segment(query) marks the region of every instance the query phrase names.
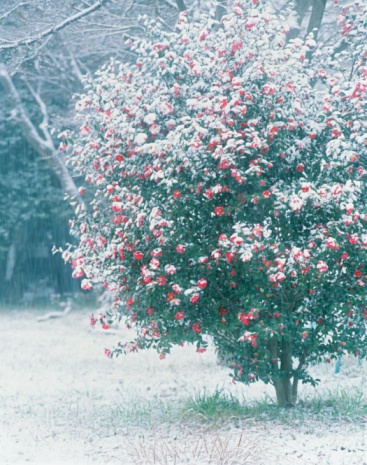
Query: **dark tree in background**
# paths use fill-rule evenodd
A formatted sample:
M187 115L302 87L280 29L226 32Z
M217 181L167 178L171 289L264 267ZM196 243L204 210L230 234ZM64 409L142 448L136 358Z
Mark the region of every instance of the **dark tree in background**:
M99 0L95 1L71 0L48 1L44 0L2 0L0 6L0 189L0 299L9 301L37 295L46 297L54 292L60 293L73 291L73 286L59 256L53 256L51 251L54 244L61 245L68 241L67 218L72 215L72 210L64 199L65 192L72 196L78 196L74 181L65 167L63 153L57 150L59 142L51 128L72 127L73 94L82 91L83 76L92 74L112 56L124 62L136 60L136 55L125 46L126 36L138 37L144 33L138 16L160 17L165 28L173 31L180 11L188 10L188 14L194 19L211 8L216 8L216 19L220 20L231 0ZM263 0L271 9L291 21L290 38L302 36L323 24L317 39L334 43L336 47L344 47L337 40L334 25L336 14L333 2L324 0L297 0L292 4L287 1Z

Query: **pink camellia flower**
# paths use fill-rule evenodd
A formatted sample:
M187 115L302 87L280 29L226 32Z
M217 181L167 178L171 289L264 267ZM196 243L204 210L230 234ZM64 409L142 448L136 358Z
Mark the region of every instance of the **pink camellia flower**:
M345 260L349 258L349 254L345 252L343 252L340 257L342 259L340 260Z
M198 347L200 348L197 348L196 352L201 353L207 352L206 351L207 349L202 347Z
M175 319L179 321L184 319L185 315L186 314L182 311L178 312L174 315L174 317Z
M222 206L218 206L214 208L214 213L218 216L223 216L225 214L224 207Z
M105 322L102 324L102 329L106 330L110 328L110 325Z
M192 325L192 330L196 333L198 334L202 332L202 330L201 326L199 322L197 322Z
M163 276L159 276L157 279L157 282L159 286L164 286L166 284L167 280L167 278L166 277L162 275Z
M201 289L205 289L207 286L207 281L203 278L202 278L198 281L197 286L198 287Z
M262 236L263 232L263 226L259 224L255 224L252 230L252 232L255 236L260 237Z
M91 326L95 326L95 325L97 321L94 317L94 316L92 313L90 316L90 324Z
M157 270L159 267L160 263L158 259L154 258L150 261L150 266L153 270Z
M328 270L328 265L323 261L319 260L317 264L317 268L319 272L324 273Z
M181 197L181 192L179 190L175 190L173 193L173 197L177 199Z
M104 350L105 355L109 358L111 357L111 350L110 350L106 348L105 347L105 352Z
M190 301L192 304L196 304L199 300L199 294L195 293L195 295L194 293L190 299Z
M179 253L184 253L186 249L187 248L183 245L179 244L178 246L177 244L176 251Z
M83 195L84 194L85 194L86 191L84 187L81 186L81 188L80 186L78 190L79 194Z
M165 270L168 275L172 275L176 273L176 267L173 265L166 265L165 268Z
M174 284L173 283L172 288L176 294L180 294L182 290L182 289L178 284Z
M352 245L356 245L358 243L359 239L359 237L357 233L352 234L349 238L349 243Z
M143 259L143 255L142 252L138 251L135 251L133 254L134 259L138 260L142 260Z

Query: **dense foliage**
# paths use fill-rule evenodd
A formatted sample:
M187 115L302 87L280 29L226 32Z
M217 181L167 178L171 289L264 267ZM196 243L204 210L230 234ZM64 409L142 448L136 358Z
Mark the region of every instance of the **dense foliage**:
M342 32L353 48L353 64L327 49L319 49L312 36L286 43L287 26L263 10L258 0L236 3L232 12L223 18L220 25L210 18L192 24L181 13L175 33L166 33L159 22L146 21L149 40L128 41L133 51L140 54L135 67L113 62L103 68L77 103L80 134L74 137L65 131L62 147L72 143L74 151L68 162L86 178L81 191L94 197L88 208L78 205L70 229L81 238L78 247L65 250L62 258L73 263L75 278L82 278L82 289L89 289L99 282L116 295L111 315L99 317L106 328L109 318L124 316L128 324L136 326L138 336L133 342L121 343L109 355L154 346L163 358L174 344L196 342L198 353L206 350L208 334L233 368L233 379L246 383L260 380L274 384L281 406L296 400L298 380L314 382L305 370L308 364L346 352L366 356L364 295L366 286L367 212L364 184L366 151L367 45L357 41L353 26L365 27L366 12L355 6L341 13Z

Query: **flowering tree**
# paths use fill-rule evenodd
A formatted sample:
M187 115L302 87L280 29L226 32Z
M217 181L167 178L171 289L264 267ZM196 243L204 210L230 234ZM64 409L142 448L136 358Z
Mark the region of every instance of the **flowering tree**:
M316 383L306 371L307 365L345 352L366 356L365 320L367 316L363 303L366 280L367 218L363 160L366 155L367 49L360 44L355 50L353 69L344 74L341 60L319 48L312 37L284 43L288 28L263 10L256 0L234 4L233 12L223 17L220 27L211 17L190 25L184 12L180 15L176 33L165 33L159 22L145 22L151 39L128 42L139 58L134 68L114 61L102 69L77 104L80 134L73 138L67 131L61 146L74 145L69 164L86 178L80 193L92 198L90 211L78 204L70 229L80 237L78 245L63 251L64 260L71 262L83 289L91 289L94 283L101 283L116 296L111 314L99 317L105 328L112 317L125 318L128 325L136 325L137 338L106 352L108 356L154 346L163 359L173 345L194 342L199 353L206 350L208 334L233 368L233 379L247 383L261 380L274 385L280 406L296 402L298 381ZM366 12L353 10L363 26ZM325 70L319 66L321 56Z

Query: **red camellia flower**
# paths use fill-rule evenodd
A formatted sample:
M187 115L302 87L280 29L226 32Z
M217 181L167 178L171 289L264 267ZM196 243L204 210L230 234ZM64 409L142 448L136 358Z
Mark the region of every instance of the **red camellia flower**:
M299 164L296 166L296 170L299 172L303 172L304 170L304 166L303 164Z
M214 213L218 216L223 216L225 212L223 206L218 206L214 208Z
M159 276L157 279L157 282L159 286L164 286L166 284L167 280L167 278L166 277L162 275L163 276Z
M193 294L191 298L190 297L190 301L192 304L196 304L199 300L199 294Z
M143 259L143 255L142 252L138 251L135 251L133 254L134 259L138 260L142 260Z
M176 250L179 253L184 253L186 249L187 248L183 245L177 245Z
M345 260L348 259L349 255L348 253L344 252L341 254L341 260Z
M201 289L205 289L207 285L207 281L203 278L202 278L198 281L197 286Z
M181 197L181 195L180 191L176 190L173 192L173 197L177 199Z
M106 348L105 347L105 351L104 351L106 356L110 358L111 356L111 350L110 350Z
M363 275L362 271L361 270L357 270L354 272L354 276L357 278L361 278Z
M208 349L200 347L198 348L197 348L196 352L201 353L207 352L205 351Z
M185 316L185 313L182 311L178 312L174 315L174 317L175 319L179 321L179 320L183 320Z
M192 329L195 333L199 333L198 334L202 332L202 330L201 326L199 322L195 323L194 323L192 327Z
M102 324L102 329L106 330L110 328L110 325L105 322Z
M243 312L238 315L238 319L242 322L241 323L247 326L251 323L250 315Z

